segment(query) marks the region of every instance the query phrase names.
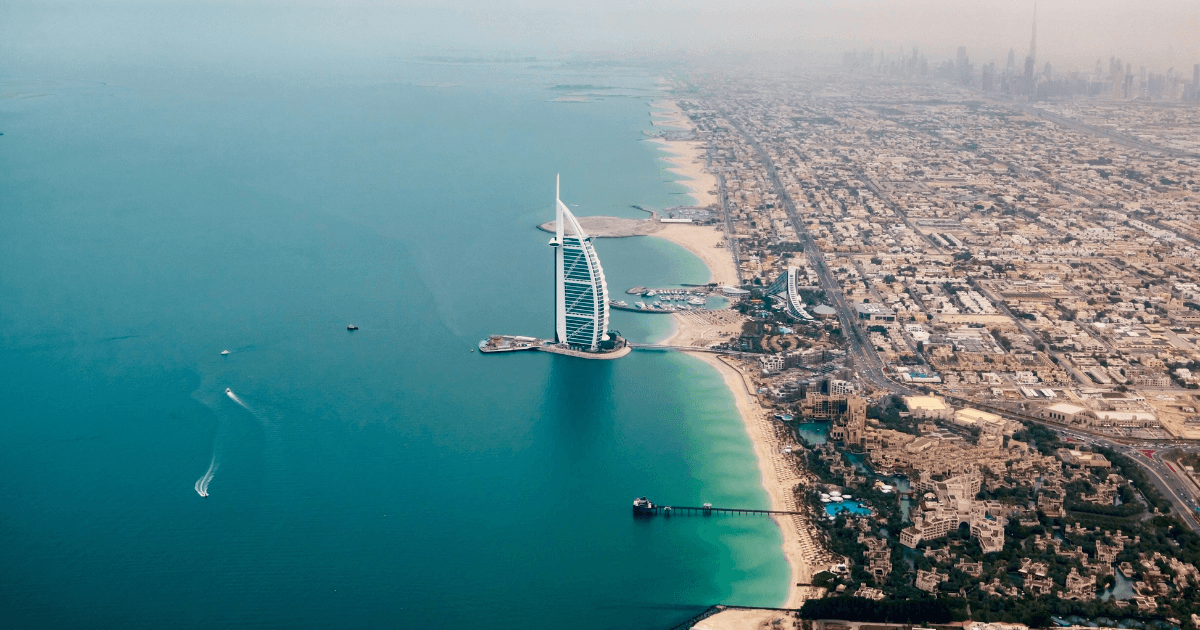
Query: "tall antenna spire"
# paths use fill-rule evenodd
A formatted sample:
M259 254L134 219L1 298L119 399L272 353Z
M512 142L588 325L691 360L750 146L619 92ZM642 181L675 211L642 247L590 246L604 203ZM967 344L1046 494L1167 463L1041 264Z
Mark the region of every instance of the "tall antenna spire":
M1035 0L1034 9L1032 31L1032 35L1029 55L1029 59L1036 61L1037 57L1036 52L1037 21L1037 2Z
M560 174L556 174L556 200L555 204L556 208L556 242L561 246L564 234L564 221L563 210L564 206L560 198Z

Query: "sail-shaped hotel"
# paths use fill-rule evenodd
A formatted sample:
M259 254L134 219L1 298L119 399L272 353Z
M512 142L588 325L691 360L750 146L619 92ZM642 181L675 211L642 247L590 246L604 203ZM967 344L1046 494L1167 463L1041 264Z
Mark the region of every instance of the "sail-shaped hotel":
M609 308L607 285L602 267L591 240L574 216L560 198L558 181L556 181L556 233L550 244L554 249L554 269L555 279L554 296L555 342L575 349L595 352L613 348L608 334Z
M612 359L625 356L632 348L617 332L609 329L609 298L605 275L591 238L584 230L578 220L560 198L559 183L556 179L556 216L554 236L549 245L554 249L554 336L553 340L513 336L493 335L478 344L480 351L486 353L537 350L585 358Z

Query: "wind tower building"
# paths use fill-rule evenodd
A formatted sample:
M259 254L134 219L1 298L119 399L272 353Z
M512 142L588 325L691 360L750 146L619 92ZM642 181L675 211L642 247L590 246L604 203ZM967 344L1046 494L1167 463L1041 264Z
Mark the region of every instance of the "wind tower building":
M591 239L582 228L578 221L559 197L559 183L556 177L556 234L550 244L554 249L555 301L555 343L568 346L573 349L594 352L608 351L614 348L614 335L609 335L609 299L605 276Z

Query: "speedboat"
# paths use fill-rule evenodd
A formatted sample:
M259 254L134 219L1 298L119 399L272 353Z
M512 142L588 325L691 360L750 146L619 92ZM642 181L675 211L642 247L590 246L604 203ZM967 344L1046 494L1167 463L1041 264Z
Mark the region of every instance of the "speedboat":
M226 349L221 352L222 355L229 355L230 353L230 351Z
M231 388L227 388L225 391L226 394L232 394L232 392Z

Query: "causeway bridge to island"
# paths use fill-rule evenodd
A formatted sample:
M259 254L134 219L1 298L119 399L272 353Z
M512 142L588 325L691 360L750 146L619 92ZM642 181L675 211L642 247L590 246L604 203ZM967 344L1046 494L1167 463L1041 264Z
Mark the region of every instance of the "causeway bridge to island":
M723 349L718 349L707 347L688 346L661 344L652 344L627 342L627 345L635 350L660 351L677 351L704 352L717 354L736 355L744 354L743 352L735 350Z

